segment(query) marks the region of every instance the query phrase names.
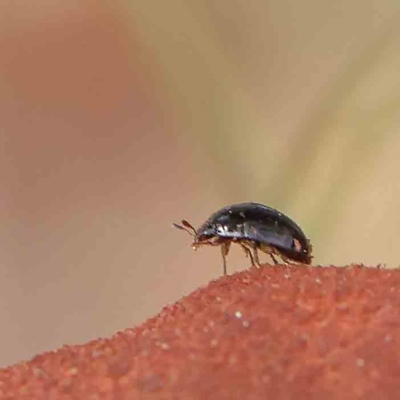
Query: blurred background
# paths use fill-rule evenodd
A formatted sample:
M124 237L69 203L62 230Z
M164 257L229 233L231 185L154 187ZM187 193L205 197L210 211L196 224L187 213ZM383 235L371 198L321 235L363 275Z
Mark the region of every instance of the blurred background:
M53 1L38 0L33 4L22 1L0 3L0 317L1 325L0 366L5 366L66 344L78 344L141 323L167 305L222 274L219 249L205 248L193 253L188 235L170 226L185 217L197 227L218 208L241 201L261 201L290 215L304 230L314 245L315 265L359 263L399 266L400 200L400 28L399 3L395 0L320 1L254 0L140 2L126 1L63 0ZM230 272L249 267L240 249L233 248L227 264Z

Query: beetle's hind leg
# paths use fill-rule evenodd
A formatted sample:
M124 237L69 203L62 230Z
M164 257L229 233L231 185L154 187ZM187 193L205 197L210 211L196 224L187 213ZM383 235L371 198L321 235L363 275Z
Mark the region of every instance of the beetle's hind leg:
M280 253L280 257L285 264L289 264L291 263L290 259L289 259L281 254Z
M274 265L278 265L279 263L277 257L280 257L280 254L271 246L263 244L261 244L259 248L262 252L266 253L271 258ZM272 264L267 263L270 265Z
M225 242L221 244L221 253L223 261L223 274L226 275L227 275L227 269L226 260L226 256L228 255L230 248L231 242Z

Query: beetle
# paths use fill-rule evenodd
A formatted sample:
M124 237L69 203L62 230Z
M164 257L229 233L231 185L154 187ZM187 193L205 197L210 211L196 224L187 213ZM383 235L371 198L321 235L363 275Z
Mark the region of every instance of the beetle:
M271 258L274 264L278 264L278 257L285 263L292 262L310 264L312 259L312 245L299 226L291 219L280 211L259 203L248 202L227 206L213 213L197 230L186 220L181 220L181 225L174 223L175 228L188 232L194 238L191 247L195 250L202 245L220 246L223 263L223 274L227 275L226 260L232 243L239 244L251 261L252 266L260 266L258 250L268 254Z

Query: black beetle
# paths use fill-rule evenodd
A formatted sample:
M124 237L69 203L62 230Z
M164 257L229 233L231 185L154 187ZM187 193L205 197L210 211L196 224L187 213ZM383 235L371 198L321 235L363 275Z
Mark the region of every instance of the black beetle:
M192 245L193 249L203 245L220 246L223 260L223 271L226 275L226 256L228 255L231 243L238 243L250 258L252 265L260 265L258 254L258 249L270 255L274 263L278 265L277 256L285 263L294 262L310 264L312 259L312 245L299 226L291 219L279 211L265 205L256 203L241 203L225 207L216 212L197 230L187 220L182 220L181 225L173 223L175 227L186 231L194 237Z

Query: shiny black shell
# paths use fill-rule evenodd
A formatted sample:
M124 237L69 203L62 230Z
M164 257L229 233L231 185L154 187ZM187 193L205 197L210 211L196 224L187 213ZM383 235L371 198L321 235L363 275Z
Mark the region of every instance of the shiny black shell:
M309 241L299 226L292 220L281 212L277 210L262 204L249 202L251 203L245 203L237 204L225 207L214 213L210 217L197 231L195 242L201 242L209 238L214 237L229 238L233 240L249 240L259 244L271 246L278 250L282 255L292 260L309 264L312 258L311 254L312 248Z

